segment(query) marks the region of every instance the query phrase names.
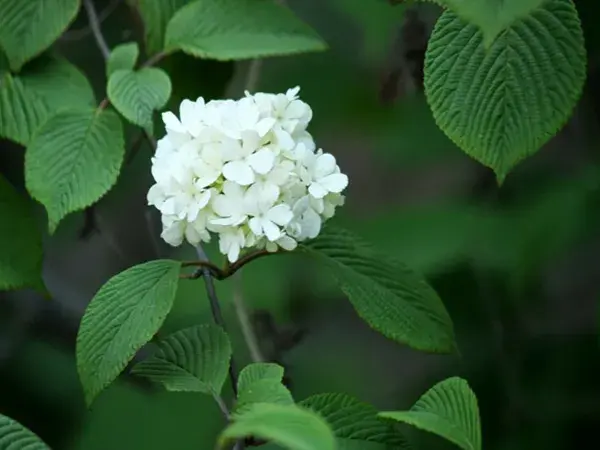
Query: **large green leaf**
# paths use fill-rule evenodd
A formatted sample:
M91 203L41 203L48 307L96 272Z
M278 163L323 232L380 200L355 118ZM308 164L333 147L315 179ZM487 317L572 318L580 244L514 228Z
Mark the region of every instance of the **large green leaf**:
M272 363L252 363L245 367L240 373L238 380L238 396L236 400L235 413L241 413L249 409L253 404L260 403L283 404L283 405L294 404L294 400L289 390L282 383L284 371L283 367Z
M5 0L0 0L0 45L5 51L10 62L12 70L19 70L23 64L47 49L64 31L75 17L79 8L79 0L29 0L25 1Z
M32 214L32 204L16 192L14 188L0 175L0 290L19 288L27 286L32 287L38 287L43 284L41 280L42 260L42 238Z
M443 304L434 290L423 277L412 271L394 259L383 257L353 234L341 228L326 225L318 238L304 245L300 248L326 265L335 277L339 286L348 297L358 314L372 327L386 336L398 342L404 343L418 350L433 352L452 352L455 348L453 324Z
M116 70L109 78L107 91L109 99L115 107L126 119L135 124L144 127L152 126L152 114L154 110L158 110L165 106L171 94L171 82L167 73L161 69L155 68L143 68L138 71L128 70Z
M377 409L370 404L364 403L349 395L338 393L328 393L311 396L299 403L302 406L312 409L326 419L337 437L339 450L347 450L363 448L367 449L392 450L408 449L408 444L398 431L389 423L379 418Z
M159 342L157 351L148 359L139 363L133 368L132 373L142 376L162 385L169 391L177 391L200 392L219 396L228 374L229 363L232 351L229 338L222 328L215 325L202 325L192 327L175 332Z
M16 421L3 415L0 415L0 450L51 450L37 435Z
M429 0L451 10L464 20L477 26L483 33L486 46L489 46L500 33L516 21L526 16L533 10L541 5L546 0Z
M44 205L48 213L50 231L53 232L62 218L68 214L91 205L102 197L116 182L124 156L124 140L121 119L113 111L88 108L76 108L62 111L52 117L37 131L26 152L25 165L26 184L29 191L34 198Z
M101 287L88 306L82 319L77 338L76 347L77 367L84 390L86 400L89 405L98 394L116 378L134 356L136 352L156 334L172 306L177 290L181 262L169 260L155 260L129 268L113 277Z
M20 144L24 145L28 144L33 134L47 118L48 113L48 109L44 101L29 90L25 88L22 81L18 78L14 77L9 73L5 73L0 80L0 136Z
M244 367L240 372L237 384L238 390L242 390L246 389L254 383L263 380L272 380L278 382L282 382L284 375L284 368L278 364L272 363L264 363L252 363Z
M325 420L312 411L293 405L287 405L259 403L253 405L241 414L233 416L234 420L222 433L219 439L221 448L225 447L229 442L246 437L251 436L276 443L290 450L337 450L335 436Z
M465 380L457 377L452 377L437 384L424 394L409 411L395 412L380 412L381 417L406 423L415 427L438 435L466 450L481 450L481 431L478 404L476 397Z
M438 21L429 42L425 62L425 89L436 123L457 145L474 158L494 170L500 182L518 162L539 150L567 121L582 90L586 72L586 58L582 32L576 9L571 0L547 0L528 15L514 22L496 38L487 50L484 45L483 35L476 25L469 24L451 11L444 12Z
M138 0L138 7L144 22L144 26L146 38L147 51L151 54L161 51L164 47L165 33L168 23L178 9L191 1L189 0Z
M80 107L93 106L97 102L91 85L85 75L74 65L64 59L52 57L44 57L31 62L19 76L25 88L44 100L50 111L54 112L71 107Z
M117 70L130 70L134 68L139 56L139 45L135 42L129 42L116 46L111 52L106 65L107 77L108 77Z
M46 56L32 61L17 77L6 72L0 79L0 136L4 137L20 144L27 145L33 135L48 117L50 112L54 113L67 108L82 106L91 106L95 104L95 97L91 86L86 77L74 65L63 59Z
M222 60L237 60L324 50L326 45L314 30L300 20L287 8L271 0L199 0L181 8L173 17L167 26L166 39L166 46L169 51L179 49L194 56Z

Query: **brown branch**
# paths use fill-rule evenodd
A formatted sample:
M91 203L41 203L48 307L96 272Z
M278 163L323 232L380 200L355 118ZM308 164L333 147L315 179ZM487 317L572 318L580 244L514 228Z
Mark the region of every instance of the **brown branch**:
M199 269L190 274L184 274L180 275L180 279L199 279L203 274L203 269L209 269L211 276L220 281L230 277L240 270L244 266L250 262L264 256L281 253L283 252L269 252L265 250L258 250L258 251L247 254L232 264L226 264L224 268L220 268L211 262L201 260L195 261L186 261L182 263L182 267L195 267Z

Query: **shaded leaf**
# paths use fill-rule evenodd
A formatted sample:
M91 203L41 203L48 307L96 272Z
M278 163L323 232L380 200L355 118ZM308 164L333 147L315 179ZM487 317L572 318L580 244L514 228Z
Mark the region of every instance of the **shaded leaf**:
M5 73L3 77L0 81L0 136L8 139L22 145L27 145L33 134L47 118L48 113L48 109L44 101L25 88L21 80L12 76L10 73Z
M10 62L11 68L16 71L20 69L23 64L41 53L51 45L66 29L76 16L79 6L79 0L29 0L25 1L5 0L0 0L0 45L4 50Z
M112 50L107 61L106 69L107 73L107 77L109 77L117 70L130 70L134 68L139 56L139 45L135 42L128 42L117 46Z
M483 33L486 46L489 46L500 33L516 21L528 15L535 9L539 7L545 0L479 0L475 1L453 0L424 0L430 1L450 10L466 21L478 27Z
M4 415L0 415L0 449L5 450L50 450L50 448L34 433L16 421Z
M282 404L294 404L294 400L289 390L282 382L284 371L283 367L273 363L252 363L245 367L240 373L238 380L238 395L235 407L235 412L240 413L247 410L254 404L259 403Z
M227 377L231 353L231 345L227 334L219 327L215 325L200 325L177 331L158 342L158 350L148 359L139 363L133 368L132 373L147 378L156 383L162 384L168 391L179 391L198 392L219 395Z
M232 441L251 436L276 443L290 450L336 450L335 436L325 420L312 411L294 405L262 404L253 405L243 413L234 416L234 420L222 433L219 439L219 443L222 448Z
M32 213L32 206L31 202L19 195L4 177L0 176L0 290L27 287L40 287L43 283L41 279L42 263L42 238Z
M204 0L193 2L180 9L173 17L167 27L165 42L168 50L181 50L194 56L222 60L237 60L324 50L327 46L314 30L300 20L286 7L270 0L261 1L247 0Z
M339 450L347 450L364 448L365 450L370 449L390 450L399 449L409 449L408 444L399 432L389 423L378 417L378 411L374 406L360 401L350 395L338 393L325 393L311 396L299 403L302 406L312 409L326 419L337 437Z
M143 68L138 71L126 70L117 70L110 76L107 90L109 99L115 107L126 119L135 124L144 127L152 126L152 112L161 108L167 103L171 94L171 82L168 74L161 69L155 68Z
M138 5L144 24L146 39L147 50L150 55L164 49L165 33L169 21L178 9L191 1L189 0L139 0Z
M453 324L443 304L434 290L423 277L393 259L381 256L356 236L341 228L326 225L318 238L302 246L301 250L320 261L331 271L341 289L348 297L360 317L376 330L395 341L406 344L418 350L444 353L453 351L455 347Z
M452 377L437 384L424 394L409 411L399 412L380 412L381 417L403 422L418 428L438 435L466 450L481 450L481 431L478 404L476 397L465 380L457 377Z
M577 12L571 0L548 0L520 19L515 21L486 48L483 34L477 26L466 22L451 11L444 12L438 21L429 42L425 62L425 91L436 122L452 141L475 159L494 170L500 182L519 161L538 151L567 121L581 93L586 73L586 58L583 36Z
M84 390L86 401L89 405L99 393L113 381L132 359L137 351L153 337L160 328L171 308L176 294L181 262L169 260L156 260L132 267L116 275L100 288L86 309L78 333L76 347L77 367Z
M42 99L53 113L59 110L71 107L83 107L96 105L96 101L92 86L84 74L74 65L65 59L49 57L45 57L31 63L19 76L25 88Z
M238 390L244 390L253 383L258 381L267 379L279 382L282 382L284 375L284 368L278 364L272 363L264 363L251 363L244 367L240 372L237 384Z
M116 182L124 156L124 140L121 120L114 112L107 110L98 110L91 108L76 108L62 111L50 118L36 133L26 152L25 171L27 188L33 197L45 206L48 213L50 233L55 230L60 220L70 213L89 206L101 198Z

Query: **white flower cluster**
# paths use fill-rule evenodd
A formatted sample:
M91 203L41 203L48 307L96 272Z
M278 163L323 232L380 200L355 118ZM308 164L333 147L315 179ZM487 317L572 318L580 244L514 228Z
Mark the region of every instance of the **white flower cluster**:
M256 93L237 100L216 100L205 102L202 97L195 101L185 100L180 104L180 119L170 112L163 113L167 135L158 142L156 153L152 160L152 174L156 182L148 191L148 203L161 211L163 230L161 236L167 243L177 247L185 240L193 245L211 240L211 233L218 235L220 251L232 262L236 261L244 248L266 248L269 252L281 248L293 251L298 242L315 237L319 234L323 222L334 215L335 208L345 202L342 193L348 183L347 175L341 173L334 156L317 149L313 139L306 129L312 117L312 109L297 97L298 87L281 94Z

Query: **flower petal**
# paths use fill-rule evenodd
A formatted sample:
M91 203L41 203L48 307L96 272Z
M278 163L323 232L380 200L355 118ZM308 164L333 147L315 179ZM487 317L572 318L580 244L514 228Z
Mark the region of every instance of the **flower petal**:
M175 132L182 133L186 131L184 127L176 116L172 112L168 111L162 113L162 119L167 129Z
M305 212L302 217L300 221L301 233L303 239L312 239L317 237L320 232L322 224L321 218L314 210L309 208Z
M243 161L232 161L224 165L223 170L223 174L226 179L237 183L242 186L246 186L252 184L255 178L254 173L249 164Z
M249 220L248 224L251 231L257 236L262 236L263 234L263 229L261 219L254 217Z
M266 219L273 222L278 225L283 226L287 225L293 218L293 214L291 208L286 204L280 204L270 209L265 216Z
M152 205L160 209L160 205L165 201L165 196L163 186L159 184L154 184L149 190L147 195L147 199L148 205Z
M183 243L185 223L180 221L174 221L166 227L163 221L163 230L161 233L161 238L170 245L175 247L179 246Z
M280 147L284 150L291 150L296 145L291 135L280 127L275 127L274 132L275 136Z
M298 94L300 90L300 87L298 86L293 87L295 88L291 88L286 91L286 97L291 101L296 99Z
M227 257L230 263L234 263L239 257L240 251L240 247L238 243L232 243L227 254Z
M256 173L263 174L267 174L273 167L275 160L275 155L270 149L264 148L252 154L247 159L248 163Z
M325 153L317 157L314 168L314 176L317 180L331 174L335 171L336 165L336 161L334 156L328 153Z
M281 231L273 222L269 220L263 219L261 222L262 228L265 235L269 241L273 242L281 237Z
M276 119L271 117L267 117L267 118L262 119L256 124L255 129L261 138L265 136L272 128L275 124L276 123Z
M337 174L332 174L320 179L318 183L330 192L337 193L342 192L348 185L348 179L347 175L339 173L335 173Z
M209 203L211 196L211 191L209 190L204 190L204 191L198 194L196 194L195 199L199 209L203 209ZM195 220L195 218L191 220Z
M323 198L328 192L325 188L318 183L314 182L309 186L308 190L309 192L314 198L319 199Z
M297 246L297 241L290 237L286 235L285 235L276 241L276 242L279 246L285 250L289 251L293 251Z
M258 108L252 100L253 99L245 97L241 99L237 102L237 119L241 130L249 130L254 128L259 120L259 112Z

